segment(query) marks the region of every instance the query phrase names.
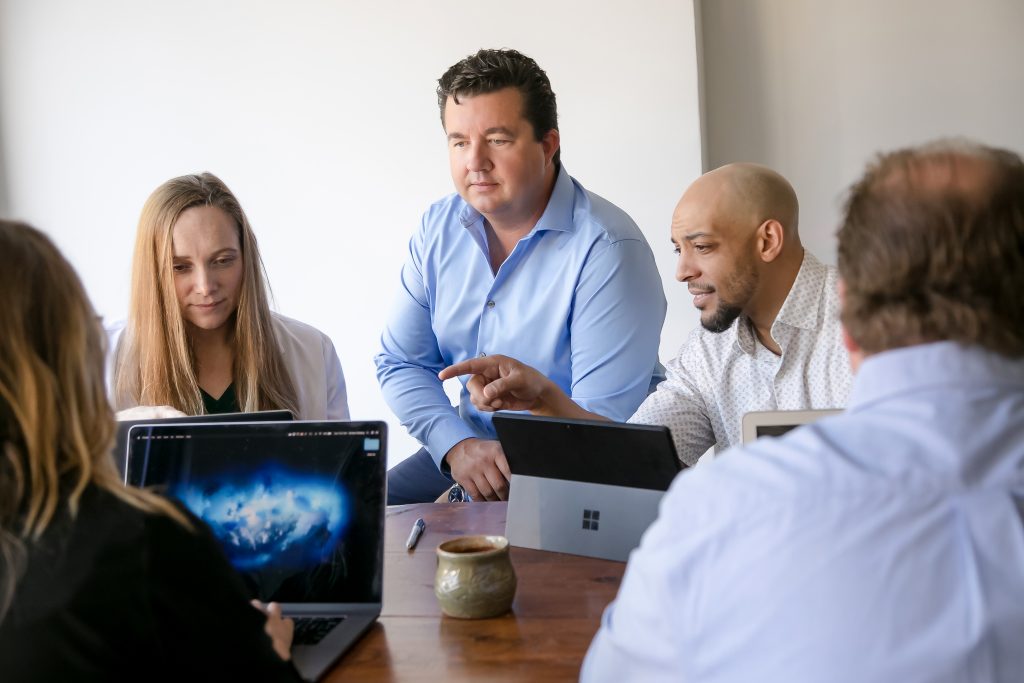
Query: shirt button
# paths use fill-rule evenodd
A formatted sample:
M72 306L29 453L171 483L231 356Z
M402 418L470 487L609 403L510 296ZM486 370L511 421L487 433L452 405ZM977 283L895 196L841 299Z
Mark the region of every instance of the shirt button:
M486 353L482 352L480 352L478 357L483 358L487 355Z
M493 300L489 300L486 305L489 308L493 308L495 307L495 303Z

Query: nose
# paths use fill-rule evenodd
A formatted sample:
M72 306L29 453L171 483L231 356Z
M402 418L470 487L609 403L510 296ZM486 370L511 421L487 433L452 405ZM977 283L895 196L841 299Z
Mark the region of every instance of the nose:
M466 161L467 170L471 172L486 172L492 169L492 165L489 159L488 150L486 143L482 144L475 144L471 145Z
M677 281L685 283L696 278L700 273L693 263L691 259L688 258L686 249L680 249L677 262L676 275Z
M211 269L205 266L200 266L195 269L195 282L194 286L197 293L204 296L209 296L216 292L217 288L217 282Z

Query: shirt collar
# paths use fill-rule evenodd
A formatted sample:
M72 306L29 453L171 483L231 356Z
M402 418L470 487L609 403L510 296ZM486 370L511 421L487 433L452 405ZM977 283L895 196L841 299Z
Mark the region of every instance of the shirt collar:
M819 309L824 298L823 289L827 280L827 267L812 254L805 249L804 257L797 275L772 325L773 338L776 325L784 325L806 330L817 329ZM743 315L734 326L735 341L741 350L749 355L754 355L757 341L748 318Z
M812 254L805 250L800 270L772 325L781 324L806 330L817 329L819 308L824 298L823 291L827 278L827 267Z
M570 232L575 229L573 218L575 199L575 186L563 164L556 171L556 177L554 187L545 210L527 237L531 236L539 232L548 230ZM482 215L467 202L459 214L459 219L465 229L481 222Z
M875 402L926 388L948 387L1009 385L1024 391L1024 360L1008 358L976 346L965 346L954 342L944 341L890 350L866 357L856 374L848 405L850 410L856 410Z

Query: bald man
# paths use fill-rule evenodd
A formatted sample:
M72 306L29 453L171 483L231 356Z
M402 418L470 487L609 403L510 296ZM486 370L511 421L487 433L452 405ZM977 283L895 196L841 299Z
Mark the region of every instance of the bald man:
M841 339L837 272L803 249L798 234L798 202L792 187L780 174L761 166L746 163L725 165L700 177L685 191L674 212L670 236L679 256L676 277L687 286L701 315L701 327L693 331L676 358L667 364L667 377L641 405L629 422L669 426L682 463L692 466L712 445L719 452L740 442L742 416L750 411L844 408L852 380L848 354ZM482 410L530 410L536 414L561 417L602 418L581 408L545 377L514 359L491 356L454 365L440 373L441 379L472 373L466 384L475 405Z

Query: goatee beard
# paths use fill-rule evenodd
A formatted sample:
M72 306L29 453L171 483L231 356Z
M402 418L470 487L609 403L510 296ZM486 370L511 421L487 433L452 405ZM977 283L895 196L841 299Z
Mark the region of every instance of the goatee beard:
M740 315L742 311L741 307L723 303L720 303L712 317L706 320L701 316L701 325L707 330L716 334L722 333L730 328Z

